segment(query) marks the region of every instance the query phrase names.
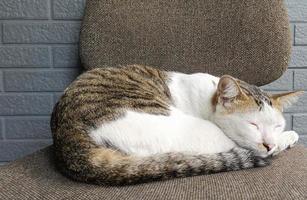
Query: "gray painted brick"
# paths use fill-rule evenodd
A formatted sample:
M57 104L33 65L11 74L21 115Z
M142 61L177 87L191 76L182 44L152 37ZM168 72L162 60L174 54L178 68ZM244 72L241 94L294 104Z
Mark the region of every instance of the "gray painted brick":
M8 139L51 139L50 123L50 117L12 117L14 118L9 118L5 119L5 138Z
M63 94L64 93L55 93L53 98L54 104L56 104Z
M307 43L307 24L296 24L295 27L295 44L298 45L306 45ZM305 56L307 56L306 54Z
M290 21L307 21L307 1L305 0L285 0L286 5L288 9L288 13L289 15Z
M80 63L78 51L78 47L76 46L63 46L61 47L53 47L52 51L53 53L53 61L54 67L76 67L76 68L80 67Z
M37 115L35 114L44 115L49 115L51 112L53 105L52 99L51 95L47 94L0 94L0 115Z
M4 90L7 91L45 91L43 92L50 91L62 91L76 78L79 73L78 70L68 70L54 70L50 71L42 70L6 70L2 73L4 73Z
M293 118L293 130L297 131L299 134L303 134L307 135L307 125L306 127L307 119L307 114L297 114L299 115L294 115Z
M307 146L307 136L303 135L305 136L300 136L298 143L301 144L303 144L306 148Z
M287 70L279 79L270 84L263 86L262 88L266 90L292 90L293 88L293 70Z
M53 18L56 19L80 19L82 18L86 0L53 0Z
M51 140L45 140L43 141L0 141L0 160L3 161L11 161L22 157L28 154L30 154L34 152L51 144Z
M291 59L289 66L290 68L293 67L307 67L307 46L294 46L292 50L292 54Z
M49 67L50 65L50 56L49 49L46 47L23 47L7 46L5 46L0 47L0 67Z
M294 77L295 77L294 82L294 88L297 90L307 90L307 69L298 69L300 70L295 70Z
M1 0L0 3L0 19L44 19L48 18L48 12L49 14L48 7L48 0Z
M3 28L3 43L77 43L79 39L80 23L78 22L68 22L62 23L64 22L58 23L60 22L44 23L39 22L25 23L16 22L14 23L4 23Z
M306 92L299 98L298 102L295 103L290 107L286 109L285 108L285 112L289 112L302 113L307 112L307 92Z

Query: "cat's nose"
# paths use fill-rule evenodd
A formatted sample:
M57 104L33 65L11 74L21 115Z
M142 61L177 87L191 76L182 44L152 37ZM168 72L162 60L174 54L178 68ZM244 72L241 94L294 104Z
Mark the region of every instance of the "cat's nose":
M263 143L263 145L267 150L268 152L274 148L275 146L276 145L272 144Z

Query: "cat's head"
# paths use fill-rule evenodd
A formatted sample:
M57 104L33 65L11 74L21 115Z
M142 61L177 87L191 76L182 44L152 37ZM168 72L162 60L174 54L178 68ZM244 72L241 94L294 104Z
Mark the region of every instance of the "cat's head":
M251 85L227 75L220 78L217 88L217 90L212 100L214 111L212 119L227 135L239 145L257 151L260 155L265 156L271 153L277 146L277 141L278 135L284 131L285 125L285 120L282 113L283 109L295 102L302 93L302 91L291 92L278 94L269 94L263 91L258 87Z

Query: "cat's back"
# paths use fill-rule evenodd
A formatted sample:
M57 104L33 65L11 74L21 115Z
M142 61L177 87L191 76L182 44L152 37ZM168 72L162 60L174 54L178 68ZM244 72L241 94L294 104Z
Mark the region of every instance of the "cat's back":
M130 65L116 68L97 68L86 72L78 77L64 92L54 110L53 117L59 121L67 123L82 124L92 127L100 123L114 120L122 116L125 110L132 110L155 114L167 115L169 112L169 107L172 101L168 85L168 73L151 67L139 65Z

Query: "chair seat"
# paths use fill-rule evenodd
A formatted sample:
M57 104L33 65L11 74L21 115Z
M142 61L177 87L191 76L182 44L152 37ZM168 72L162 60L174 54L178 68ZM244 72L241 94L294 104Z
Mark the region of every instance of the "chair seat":
M155 182L137 185L117 187L109 187L80 183L69 180L60 174L55 168L52 157L52 145L20 160L13 162L8 165L0 167L0 200L25 199L72 199L76 200L83 199L102 199L107 200L111 199L118 200L124 199L139 200L148 200L159 199L168 200L189 199L193 200L202 199L286 199L307 199L307 148L300 146L286 151L275 158L270 166L264 168L260 168L238 171L199 176L184 178L179 178L166 181Z

